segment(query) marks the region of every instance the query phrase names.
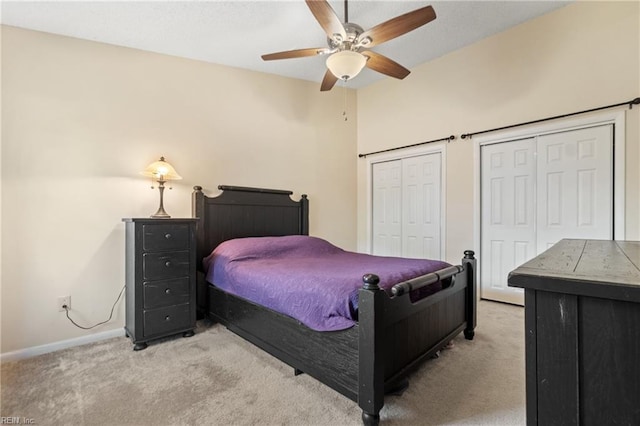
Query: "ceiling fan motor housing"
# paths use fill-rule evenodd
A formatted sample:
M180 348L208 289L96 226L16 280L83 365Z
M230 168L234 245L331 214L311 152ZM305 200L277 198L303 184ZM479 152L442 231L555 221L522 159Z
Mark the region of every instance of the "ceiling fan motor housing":
M331 49L336 49L340 51L345 50L352 50L357 51L361 46L358 40L359 36L365 31L361 26L351 23L344 23L343 25L346 35L346 39L343 39L341 34L334 34L332 38L327 37L327 41Z

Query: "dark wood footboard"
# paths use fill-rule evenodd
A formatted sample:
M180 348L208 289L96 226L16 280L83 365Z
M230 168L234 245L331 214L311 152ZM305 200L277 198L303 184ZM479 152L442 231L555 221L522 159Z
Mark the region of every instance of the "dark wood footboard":
M374 275L367 275L363 278L365 283L359 294L359 373L358 402L363 411L364 424L377 424L385 393L410 373L420 362L436 353L463 330L467 339L472 339L476 323L475 274L476 262L473 251L467 251L461 265L417 278L408 283L400 283L394 291L398 295L390 298L378 285L379 279ZM411 302L409 290L418 288L446 278L450 280L448 286L437 293L416 302Z

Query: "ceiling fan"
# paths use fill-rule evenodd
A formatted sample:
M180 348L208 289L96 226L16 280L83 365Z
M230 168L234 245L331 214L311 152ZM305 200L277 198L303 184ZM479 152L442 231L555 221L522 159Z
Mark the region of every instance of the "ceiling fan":
M365 67L389 76L400 79L404 78L411 72L406 68L385 56L367 49L402 35L430 22L436 18L435 12L431 6L423 7L388 20L365 31L361 26L348 22L348 4L345 0L345 23L341 22L330 4L325 0L304 0L316 19L327 35L328 47L298 49L262 55L264 61L295 58L322 55L330 55L326 62L328 68L321 84L321 91L327 91L332 89L338 79L346 81L354 77Z

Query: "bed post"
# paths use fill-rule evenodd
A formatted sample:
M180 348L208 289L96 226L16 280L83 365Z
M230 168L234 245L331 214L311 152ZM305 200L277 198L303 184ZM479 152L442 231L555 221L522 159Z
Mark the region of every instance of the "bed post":
M205 197L201 186L194 186L192 196L192 217L200 219L196 223L196 262L197 266L196 281L196 298L197 320L206 316L207 298L207 286L202 269L202 263L204 248L206 243L205 240L206 230L202 228L205 226L205 221L201 220L205 217Z
M466 328L464 330L464 335L467 340L473 340L477 321L477 305L476 282L476 260L474 256L474 251L470 250L466 250L464 253L464 257L462 260L462 265L466 268L467 284L466 297L467 301L465 311L465 316L467 324Z
M205 197L201 186L194 186L192 196L192 217L202 219L204 215ZM202 220L198 220L196 227L197 253L198 270L201 270L202 255L204 240L204 236Z
M364 424L368 426L376 426L379 422L379 413L384 403L384 357L383 353L384 345L384 320L383 316L385 299L385 294L378 285L379 277L373 274L363 275L364 286L360 289L358 306L359 318L359 372L358 403L362 410L362 419Z
M309 202L306 194L302 194L300 202L300 227L301 225L300 234L303 235L309 235Z

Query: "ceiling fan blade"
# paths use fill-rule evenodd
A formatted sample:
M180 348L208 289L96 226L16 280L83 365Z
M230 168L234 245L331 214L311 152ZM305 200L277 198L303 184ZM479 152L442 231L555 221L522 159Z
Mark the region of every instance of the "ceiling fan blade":
M398 79L404 79L411 72L406 68L385 56L372 51L365 51L360 53L368 58L365 66L373 70Z
M321 91L327 91L331 90L337 81L338 79L328 68L321 84Z
M432 6L427 6L396 17L382 23L362 33L358 38L358 42L363 46L367 48L375 46L409 32L419 27L428 23L436 18L435 12ZM367 43L367 39L371 39Z
M318 22L329 38L333 40L338 33L344 41L347 37L345 30L342 23L329 3L325 0L305 0L307 5Z
M272 60L285 59L313 56L330 52L330 49L326 48L308 48L306 49L299 49L295 50L285 51L262 55L261 58L266 61Z

